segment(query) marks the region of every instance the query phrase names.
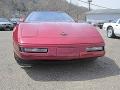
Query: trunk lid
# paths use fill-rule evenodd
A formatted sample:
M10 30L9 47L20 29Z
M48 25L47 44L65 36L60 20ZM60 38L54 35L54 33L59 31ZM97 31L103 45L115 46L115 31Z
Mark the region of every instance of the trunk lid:
M97 31L96 29L91 26L86 24L70 23L62 23L64 22L60 23L54 22L52 24L52 22L50 23L26 23L20 24L20 30L19 30L21 34L20 37L21 35L21 40L19 40L23 43L40 44L66 44L83 43L98 43L103 42L103 41L100 35Z

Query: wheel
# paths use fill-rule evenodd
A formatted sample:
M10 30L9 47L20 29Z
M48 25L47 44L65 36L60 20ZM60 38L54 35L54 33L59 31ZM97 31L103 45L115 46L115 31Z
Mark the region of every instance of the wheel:
M115 36L114 31L112 27L109 27L107 30L107 37L110 38L114 38Z
M30 66L31 68L32 64L28 62L21 59L14 53L14 57L18 65L19 64L21 66L25 67L29 67Z

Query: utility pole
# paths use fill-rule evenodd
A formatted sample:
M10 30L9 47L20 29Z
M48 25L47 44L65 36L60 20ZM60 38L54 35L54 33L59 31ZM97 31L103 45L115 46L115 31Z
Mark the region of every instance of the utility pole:
M69 10L69 14L70 16L71 6L71 0L69 0L69 5L68 3L69 8L68 12Z
M71 0L69 1L69 5L71 8Z
M88 0L89 8L89 12L91 9L91 4L92 0Z
M69 1L70 3L71 5L71 0Z

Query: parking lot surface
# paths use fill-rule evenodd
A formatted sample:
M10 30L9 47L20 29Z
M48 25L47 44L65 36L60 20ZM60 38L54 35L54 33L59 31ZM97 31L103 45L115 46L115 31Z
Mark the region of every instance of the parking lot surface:
M4 32L0 32L0 90L120 90L120 39L110 39L105 36L105 32L103 30L99 30L103 37L106 43L106 55L103 57L99 58L95 61L87 62L75 62L71 63L51 64L42 64L32 67L20 67L16 62L14 59L13 55L12 40L12 32L8 31Z

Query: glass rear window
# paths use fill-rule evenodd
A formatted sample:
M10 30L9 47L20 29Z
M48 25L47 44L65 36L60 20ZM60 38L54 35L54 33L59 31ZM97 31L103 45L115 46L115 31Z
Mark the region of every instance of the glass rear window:
M33 12L26 18L25 22L74 22L74 21L68 14L59 12Z

